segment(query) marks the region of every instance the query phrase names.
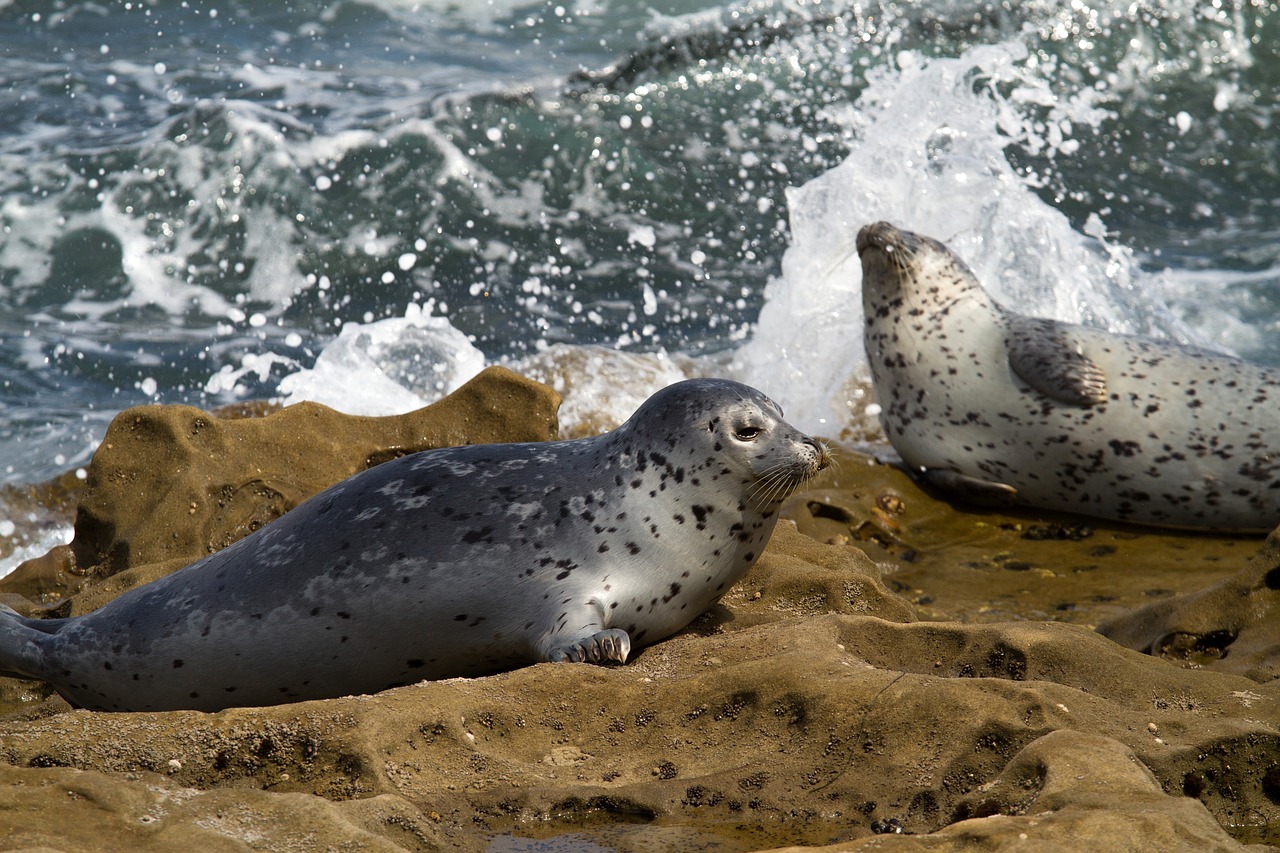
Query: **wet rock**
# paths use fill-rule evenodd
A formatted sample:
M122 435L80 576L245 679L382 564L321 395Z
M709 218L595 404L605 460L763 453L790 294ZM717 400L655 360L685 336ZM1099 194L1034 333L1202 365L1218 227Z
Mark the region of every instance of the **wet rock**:
M1160 657L1225 672L1236 673L1262 682L1280 677L1280 531L1269 535L1260 551L1238 573L1200 590L1156 601L1099 624L1098 631L1120 644Z
M1262 555L1240 573L1251 540L1177 536L1091 523L1092 535L1076 537L1069 518L958 510L922 492L896 468L843 451L838 469L787 506L799 529L784 521L753 571L685 631L636 655L625 667L543 664L489 677L419 684L368 696L215 713L102 714L72 709L34 683L0 678L0 818L9 845L56 848L201 849L519 849L531 837L568 849L590 842L612 849L763 849L799 844L842 850L1089 849L1242 850L1246 842L1275 841L1280 819L1280 679L1262 683L1211 667L1192 670L1121 646L1090 629L1098 619L1137 606L1173 605L1199 587L1241 574L1211 619L1169 623L1233 658L1271 612L1264 596L1278 562ZM257 423L273 434L210 448L189 436L189 419L149 428L166 448L196 445L179 459L140 441L131 460L96 470L83 549L105 567L76 580L90 587L64 606L77 613L202 555L233 535L210 484L268 479L238 518L264 519L294 493L274 486L318 465L313 490L426 439L397 425L383 445L372 440L374 421L304 430L309 421L271 416ZM475 409L535 414L515 429L550 435L555 397L502 380L513 396L476 395ZM113 470L159 490L147 501L111 476ZM308 444L317 455L344 454L335 467L301 459ZM1223 621L1234 593L1253 615ZM229 455L242 467L234 479L220 472ZM128 419L112 445L133 439ZM1039 621L1042 613L1077 623Z

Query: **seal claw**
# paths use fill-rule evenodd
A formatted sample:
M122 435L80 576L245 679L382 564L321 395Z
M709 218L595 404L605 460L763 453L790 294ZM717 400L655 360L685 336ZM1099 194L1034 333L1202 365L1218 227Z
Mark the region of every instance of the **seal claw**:
M597 664L615 662L620 664L625 663L629 655L631 644L630 638L626 631L619 629L605 629L583 639L572 645L554 650L550 656L551 662L583 662Z

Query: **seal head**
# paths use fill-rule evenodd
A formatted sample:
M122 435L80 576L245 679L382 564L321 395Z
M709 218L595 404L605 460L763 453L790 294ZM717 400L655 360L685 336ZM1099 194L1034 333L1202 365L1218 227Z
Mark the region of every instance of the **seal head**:
M623 426L601 437L539 444L480 445L428 451L384 463L323 491L267 527L191 566L120 596L95 612L63 620L31 620L0 609L0 671L44 679L76 705L103 710L215 709L365 693L426 679L478 675L540 661L625 662L633 647L657 642L687 625L756 563L774 526L781 501L828 462L823 446L787 425L776 405L756 389L729 381L705 379L678 383L651 396Z

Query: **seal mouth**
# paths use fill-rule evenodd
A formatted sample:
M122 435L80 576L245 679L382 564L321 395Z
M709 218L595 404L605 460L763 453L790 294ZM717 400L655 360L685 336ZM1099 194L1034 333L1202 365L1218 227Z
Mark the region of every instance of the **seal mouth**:
M750 497L760 505L766 507L777 505L787 498L801 486L831 464L830 452L822 442L807 436L801 440L806 450L792 458L778 463L767 470L751 488L749 492Z

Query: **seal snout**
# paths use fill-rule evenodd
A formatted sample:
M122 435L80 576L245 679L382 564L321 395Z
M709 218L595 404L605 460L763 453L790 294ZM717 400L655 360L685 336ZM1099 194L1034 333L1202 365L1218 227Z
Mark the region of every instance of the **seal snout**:
M877 248L883 250L902 242L903 232L887 221L879 221L862 227L859 231L856 240L856 249L860 255L869 248Z
M815 475L820 471L828 467L831 463L831 457L824 443L811 437L805 436L803 441L813 451L813 457L810 463L809 468L808 476L811 477Z

